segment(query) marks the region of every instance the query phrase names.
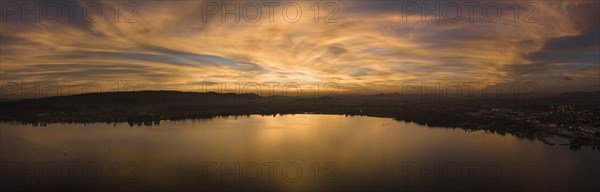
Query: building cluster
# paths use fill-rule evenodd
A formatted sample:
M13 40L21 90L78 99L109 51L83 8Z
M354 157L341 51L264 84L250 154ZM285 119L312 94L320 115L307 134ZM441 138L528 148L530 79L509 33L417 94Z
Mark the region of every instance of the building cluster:
M500 119L511 120L515 122L524 122L538 129L542 129L547 131L565 135L572 135L576 133L580 133L591 136L600 136L600 108L584 108L571 105L566 105L562 106L549 106L546 110L534 109L525 109L497 108L483 109L471 114L479 118L490 119Z

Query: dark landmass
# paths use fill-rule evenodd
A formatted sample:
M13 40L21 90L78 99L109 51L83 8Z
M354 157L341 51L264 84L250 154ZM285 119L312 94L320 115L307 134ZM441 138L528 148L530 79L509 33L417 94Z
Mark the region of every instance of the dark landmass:
M295 98L276 96L263 97L253 94L229 94L168 91L141 91L137 92L121 92L95 93L14 101L0 102L0 121L7 122L11 121L42 126L48 123L111 123L126 122L132 125L150 125L159 124L161 120L173 120L203 118L211 118L219 116L265 115L302 114L306 113L323 114L359 115L391 118L436 127L461 128L467 130L483 130L501 134L511 134L521 137L540 140L550 145L570 145L572 149L578 149L582 146L590 146L595 149L600 149L600 113L599 94L595 92L568 93L549 96L522 96L506 95L495 99L483 98L470 98L450 99L431 94L427 95L380 94L376 95L342 95L313 98L309 97Z

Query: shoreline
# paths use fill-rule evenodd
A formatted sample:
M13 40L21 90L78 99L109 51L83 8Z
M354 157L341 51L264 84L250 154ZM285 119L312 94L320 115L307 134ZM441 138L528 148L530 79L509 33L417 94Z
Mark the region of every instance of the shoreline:
M307 114L312 115L325 115L348 116L360 116L392 119L396 121L410 123L414 123L419 125L447 129L479 130L501 135L508 134L512 135L521 139L536 139L548 145L570 146L570 149L577 150L583 147L589 147L596 150L600 150L600 138L592 137L581 135L576 138L572 135L569 135L537 128L511 127L515 129L505 127L504 129L492 128L495 125L489 125L466 123L456 123L448 125L444 125L437 123L418 122L389 115L350 114L328 113L302 112L304 113L265 114L261 113L233 115L217 115L209 117L171 118L166 118L150 121L43 121L33 122L14 120L1 120L0 123L9 123L22 124L36 126L45 126L49 124L129 124L130 127L137 126L159 126L160 122L169 121L176 121L197 120L201 119L208 120L216 118L225 117L225 118L243 116L268 116L303 115Z

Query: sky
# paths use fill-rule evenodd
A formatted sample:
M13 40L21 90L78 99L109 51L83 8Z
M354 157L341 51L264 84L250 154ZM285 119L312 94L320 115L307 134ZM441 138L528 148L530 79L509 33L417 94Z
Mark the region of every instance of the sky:
M13 1L1 0L0 12L2 16L0 31L0 73L3 86L14 82L47 85L55 83L63 85L75 82L97 82L105 92L113 85L135 84L141 90L165 90L202 91L206 83L226 83L228 89L235 89L235 83L255 83L280 86L295 82L307 90L316 83L321 86L334 83L341 93L358 93L400 92L405 84L440 83L440 88L453 83L475 83L477 89L483 89L491 85L503 85L505 91L533 82L543 91L552 92L581 91L596 91L600 89L600 6L598 1L575 0L569 1L517 1L518 8L510 1L244 1L161 1Z

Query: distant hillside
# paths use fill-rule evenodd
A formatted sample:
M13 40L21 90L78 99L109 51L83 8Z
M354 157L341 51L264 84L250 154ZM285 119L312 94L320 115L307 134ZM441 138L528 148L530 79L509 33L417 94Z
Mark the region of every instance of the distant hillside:
M175 104L179 103L194 104L200 104L214 102L245 100L255 100L260 98L260 96L253 94L235 94L231 93L227 94L223 94L212 92L205 93L195 92L165 91L140 91L136 92L113 92L91 93L75 95L51 97L31 100L18 101L22 102L53 103L78 104Z

